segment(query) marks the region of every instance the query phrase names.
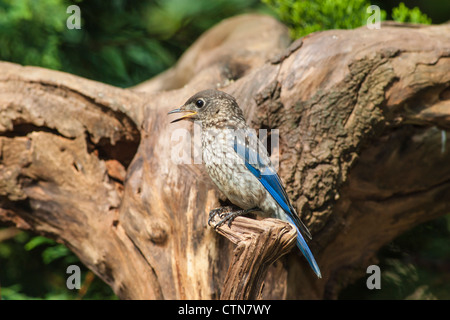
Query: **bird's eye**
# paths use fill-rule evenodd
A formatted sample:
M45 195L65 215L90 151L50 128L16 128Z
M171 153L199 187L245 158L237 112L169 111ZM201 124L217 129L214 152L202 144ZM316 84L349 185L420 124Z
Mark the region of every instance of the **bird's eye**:
M205 104L204 100L200 99L196 101L195 104L198 108L202 108L204 105Z

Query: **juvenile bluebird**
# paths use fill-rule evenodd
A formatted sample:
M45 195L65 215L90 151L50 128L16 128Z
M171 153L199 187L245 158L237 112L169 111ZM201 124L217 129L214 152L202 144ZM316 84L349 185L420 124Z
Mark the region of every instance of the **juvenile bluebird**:
M274 217L293 224L297 231L297 245L318 277L322 278L318 265L305 240L303 234L311 240L311 235L307 228L301 221L289 200L281 181L272 164L267 151L252 129L247 125L242 111L234 98L230 95L221 91L209 89L199 92L187 100L183 106L169 112L169 114L185 112L186 114L171 123L183 120L200 121L202 127L201 134L203 160L210 178L232 203L242 209L226 213L227 208L220 208L210 211L209 224L217 213L222 220L214 226L217 227L228 221L228 225L236 216L254 211L258 212L264 217Z

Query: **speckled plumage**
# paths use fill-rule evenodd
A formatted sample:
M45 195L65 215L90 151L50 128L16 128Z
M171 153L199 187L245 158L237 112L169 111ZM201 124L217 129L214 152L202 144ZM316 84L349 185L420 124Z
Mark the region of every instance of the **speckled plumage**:
M184 112L191 112L187 115L174 121L185 119L201 121L202 129L202 154L206 169L212 180L231 202L242 209L258 211L263 217L274 217L291 223L297 228L297 245L305 256L318 277L322 276L315 260L304 239L302 233L310 238L309 232L300 220L290 202L278 176L272 165L267 151L257 137L255 132L248 127L242 112L236 101L231 95L215 90L205 90L194 95L179 109L174 110L169 113Z
M278 212L279 207L267 191L255 176L245 166L244 159L237 154L233 147L233 131L226 128L206 128L202 129L202 149L203 159L207 172L216 185L226 196L232 203L243 209L260 208L263 216L274 216L281 219L283 218Z

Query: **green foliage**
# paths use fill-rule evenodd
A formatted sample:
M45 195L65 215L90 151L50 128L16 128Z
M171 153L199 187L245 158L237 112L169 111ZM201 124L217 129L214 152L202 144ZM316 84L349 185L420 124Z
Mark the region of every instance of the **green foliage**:
M65 258L66 264L76 263L77 259L72 255L70 254L70 250L66 247L64 245L55 243L55 241L45 237L39 236L35 236L29 241L24 245L24 249L28 251L32 250L39 246L46 245L50 245L45 247L45 248L42 252L42 260L44 264L49 264L54 261L60 258Z
M60 38L59 34L65 29L66 7L63 0L43 0L39 1L29 0L18 1L14 0L0 0L0 59L25 64L41 66L54 69L59 69L62 65L59 52Z
M90 0L71 1L67 0L0 0L0 59L27 65L35 65L64 71L117 86L128 87L146 80L172 66L192 42L203 32L224 18L245 12L249 8L257 8L261 5L258 0L219 0L215 1L203 0L190 1L182 0L119 0L112 1ZM72 4L79 5L81 13L81 29L66 29L66 20L71 14L66 12L67 7Z
M6 241L0 242L0 298L4 300L19 300L56 299L60 300L75 299L113 299L117 298L109 287L98 278L93 275L67 247L52 240L41 236L32 236L25 232L21 232L13 238ZM81 290L69 290L66 286L66 280L69 275L65 273L68 266L74 264L81 268Z
M400 22L405 22L425 24L431 24L431 20L426 14L422 13L418 7L415 7L412 9L407 8L405 4L402 1L397 8L393 8L392 12L392 16L393 20Z
M297 38L316 31L331 29L349 29L361 26L366 20L366 8L371 4L365 0L313 0L309 1L299 0L262 0L275 10L281 20L290 27L292 37Z
M298 38L304 36L313 32L332 29L351 29L359 27L366 24L367 20L372 13L368 13L367 8L372 4L367 0L261 0L274 10L281 21L285 23L290 29L292 38ZM431 20L417 8L409 9L401 2L399 7L393 8L392 17L395 21L430 24ZM381 20L386 20L387 15L385 10L380 10Z

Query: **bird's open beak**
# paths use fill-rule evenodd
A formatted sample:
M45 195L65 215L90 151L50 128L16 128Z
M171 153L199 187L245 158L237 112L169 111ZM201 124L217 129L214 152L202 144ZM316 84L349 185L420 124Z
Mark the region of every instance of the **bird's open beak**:
M180 120L189 119L196 115L197 113L198 112L193 112L190 110L183 110L181 108L175 109L167 113L170 114L184 112L191 112L179 118L172 121L170 122L172 123L180 121Z

